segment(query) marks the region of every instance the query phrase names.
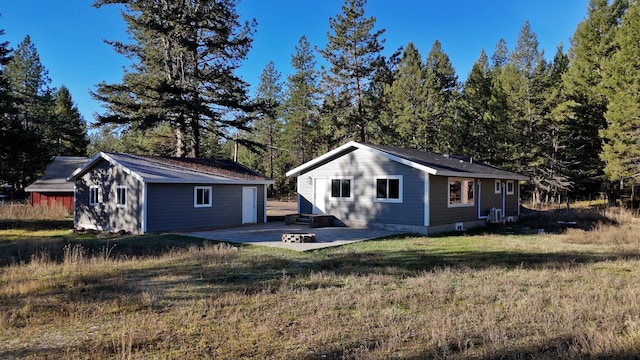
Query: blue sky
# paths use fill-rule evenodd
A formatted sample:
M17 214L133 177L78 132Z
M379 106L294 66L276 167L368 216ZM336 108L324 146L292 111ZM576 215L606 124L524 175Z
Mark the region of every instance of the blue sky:
M566 52L578 23L586 17L588 0L369 0L365 8L366 15L376 17L376 28L385 30L385 56L409 42L414 42L424 59L436 40L440 41L443 49L450 58L461 81L465 80L470 69L483 48L490 57L499 38L505 38L510 50L514 47L521 27L528 19L548 60L552 58L559 43L563 42ZM0 3L0 29L6 30L0 41L9 41L13 49L29 34L55 87L67 85L80 111L87 121L93 121L93 114L102 112L101 106L90 98L89 93L99 82L119 83L128 60L117 54L102 39L127 40L126 27L116 6L107 6L97 9L91 6L92 0L5 0ZM256 18L258 25L252 49L239 74L255 88L258 83L260 74L269 61L273 61L284 77L290 73L290 58L300 37L304 34L312 45L324 48L329 27L328 19L341 12L342 0L240 0L237 11L245 19Z

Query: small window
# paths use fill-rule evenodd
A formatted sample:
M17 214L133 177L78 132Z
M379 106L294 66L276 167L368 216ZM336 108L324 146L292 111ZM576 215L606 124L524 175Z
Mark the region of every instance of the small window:
M506 191L507 195L514 195L514 182L512 181L507 181L506 184Z
M386 177L375 177L375 202L391 202L402 203L402 176L388 176Z
M125 207L126 205L126 187L124 186L117 186L116 189L116 203L117 207Z
M331 197L338 199L352 199L352 193L353 177L347 178L337 178L331 179Z
M449 178L449 207L466 206L474 206L474 180L465 178Z
M501 192L501 180L497 179L495 181L495 194L500 194Z
M208 186L195 186L194 189L194 207L198 208L199 207L212 207L212 187Z
M89 191L89 205L96 205L100 203L99 196L99 187L97 186L90 186Z

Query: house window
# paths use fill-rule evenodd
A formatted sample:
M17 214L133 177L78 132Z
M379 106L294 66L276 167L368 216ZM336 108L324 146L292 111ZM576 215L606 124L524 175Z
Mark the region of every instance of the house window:
M124 186L117 186L116 189L116 203L117 207L125 207L126 205L126 187Z
M506 191L507 195L514 195L515 191L514 190L514 181L507 181L506 184Z
M352 193L353 177L346 177L344 178L337 178L331 179L331 197L338 199L348 200L352 199Z
M99 196L99 187L94 185L95 186L90 186L89 191L89 205L96 205L100 203Z
M501 180L497 179L495 181L495 194L501 194Z
M375 202L387 202L400 203L404 200L402 198L403 189L403 185L402 176L388 176L384 177L375 177Z
M467 178L450 178L448 186L449 192L449 207L468 206L474 206L474 180Z
M198 208L201 207L212 207L212 186L195 186L194 189L194 207Z

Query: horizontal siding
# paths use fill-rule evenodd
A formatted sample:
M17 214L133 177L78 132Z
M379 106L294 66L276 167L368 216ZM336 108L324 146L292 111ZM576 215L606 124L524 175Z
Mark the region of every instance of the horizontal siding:
M505 199L506 205L505 216L515 216L518 214L519 200L519 189L518 182L514 180L514 194L510 195L507 194Z
M325 178L327 186L325 202L326 212L345 222L362 223L367 224L372 223L397 224L419 226L424 225L424 191L423 172L376 155L362 149L357 149L349 153L299 176L298 181L298 190L300 197L301 212L311 212L311 205L313 198L313 184L307 179L319 177ZM403 203L374 202L375 177L385 176L400 175L403 179ZM330 198L330 179L339 176L352 176L354 180L353 189L353 200L339 200Z
M242 185L212 185L212 207L194 208L194 186L210 186L205 184L147 184L147 232L153 232L179 230L240 225L242 221ZM257 191L257 219L259 223L264 222L265 207L264 198L264 185L256 185Z
M142 206L142 185L137 179L121 170L111 166L107 161L103 160L92 167L90 171L76 181L76 207L75 222L77 228L88 228L109 231L118 231L123 230L135 233L142 232L141 212ZM116 199L116 186L126 186L126 206L117 208ZM94 185L99 186L100 203L96 205L89 205L89 188Z
M457 222L472 221L477 219L477 203L473 206L457 207L448 207L449 200L448 185L448 177L438 176L430 176L430 226L453 224Z
M491 208L502 209L502 193L495 194L495 179L481 179L481 191L480 214L482 216L487 216L489 213Z

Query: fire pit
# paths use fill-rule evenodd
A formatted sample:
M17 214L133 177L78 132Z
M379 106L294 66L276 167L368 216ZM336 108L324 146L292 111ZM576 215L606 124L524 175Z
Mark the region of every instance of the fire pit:
M290 233L286 234L282 234L282 242L295 243L306 243L315 242L316 238L316 234L304 233Z

